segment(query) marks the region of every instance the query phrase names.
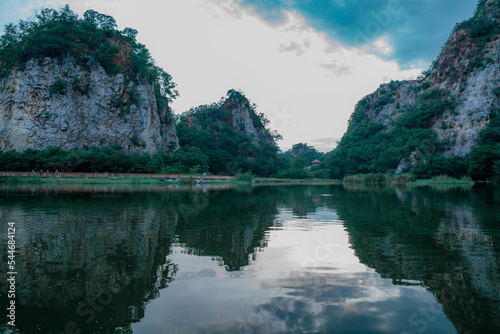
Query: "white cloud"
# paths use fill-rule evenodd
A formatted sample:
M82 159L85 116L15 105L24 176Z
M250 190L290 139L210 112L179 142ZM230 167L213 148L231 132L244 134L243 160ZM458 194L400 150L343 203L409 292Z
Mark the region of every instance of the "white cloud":
M81 16L88 8L113 16L121 29L131 26L139 31L138 39L147 46L157 63L173 76L181 95L173 104L174 111L178 113L198 105L216 101L230 89L241 89L271 121L271 127L280 131L284 138L280 144L284 150L299 142L313 142L315 138L340 138L346 130L348 119L357 101L365 95L375 90L383 81L413 77L421 73L418 68L406 71L400 70L395 62L385 61L363 50L343 46L308 26L297 12L285 12L286 22L280 26L272 25L263 21L250 9L241 6L234 0L209 1L203 0L172 0L166 1L138 0L68 0L70 7ZM388 41L380 38L371 46L383 54L391 51ZM40 6L55 5L53 0L31 2ZM322 145L324 151L334 147L329 147Z
M393 50L391 46L386 37L382 37L375 40L371 43L372 50L376 53L378 53L386 56L392 54Z

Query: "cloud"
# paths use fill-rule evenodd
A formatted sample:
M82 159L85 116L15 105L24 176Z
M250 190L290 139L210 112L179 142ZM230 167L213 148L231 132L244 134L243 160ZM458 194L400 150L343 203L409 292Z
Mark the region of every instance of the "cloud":
M243 17L245 10L239 6L231 0L220 0L216 2L208 0L205 0L205 5L207 8L210 7L214 10L216 16L221 19L225 19L228 16L241 19Z
M281 44L278 49L279 52L292 52L297 54L298 55L302 55L303 53L307 51L311 44L309 40L306 39L303 43L298 43L294 41L292 41L287 44Z
M374 40L371 44L371 48L374 53L379 54L386 56L390 56L393 52L393 48L388 41L389 40L385 37L381 37L381 38Z
M302 15L308 24L317 30L326 34L329 38L339 41L346 47L359 47L368 46L382 38L391 46L391 53L387 47L382 52L375 50L371 50L388 60L396 60L401 67L410 68L416 64L428 64L435 58L456 23L472 16L475 6L475 1L465 0L419 1L387 0L352 0L348 1L338 0L296 1L276 0L272 1L264 0L241 0L242 4L251 8L261 15L264 19L275 24L283 24L286 20L286 12L295 11Z
M322 152L328 152L335 148L340 140L340 138L336 137L323 137L325 138L320 138L312 139L308 141L309 145L311 145L319 151Z
M351 73L351 69L350 66L343 65L339 65L334 61L330 61L332 62L324 63L320 63L319 66L328 70L332 72L336 75L338 76L347 75Z

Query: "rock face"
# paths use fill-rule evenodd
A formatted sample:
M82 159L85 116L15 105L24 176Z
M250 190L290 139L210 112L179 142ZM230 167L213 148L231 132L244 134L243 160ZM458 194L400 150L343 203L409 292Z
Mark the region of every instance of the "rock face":
M498 95L495 90L500 84L500 40L497 34L490 42L475 41L471 38L465 29L458 29L451 36L436 64L429 75L429 79L433 86L450 90L452 95L456 97L458 104L453 113L446 113L437 121L433 127L437 134L439 139L449 144L449 148L445 151L445 156L465 155L470 152L472 147L476 144L479 134L488 125L491 111L500 105ZM495 0L486 1L486 9L475 16L486 16L494 21L496 25L500 25L500 9L499 2Z
M65 149L80 148L85 146L92 147L120 146L127 152L142 152L153 153L162 150L175 150L179 146L172 118L172 111L168 108L158 109L154 87L144 80L126 80L122 74L108 75L100 65L93 65L88 68L82 68L71 58L65 58L62 62L48 58L38 60L29 60L24 69L14 68L9 75L0 81L0 150L44 149L53 146Z
M418 87L421 85L415 80L410 81L392 82L388 84L383 84L372 94L366 97L366 102L371 106L365 109L365 112L372 122L381 123L389 130L393 127L394 119L402 114L402 110L406 107L417 103L419 94L420 93Z

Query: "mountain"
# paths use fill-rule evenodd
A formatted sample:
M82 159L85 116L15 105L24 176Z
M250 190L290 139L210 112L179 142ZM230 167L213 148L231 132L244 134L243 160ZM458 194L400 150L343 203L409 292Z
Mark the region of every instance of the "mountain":
M34 149L41 150L50 147L58 147L65 150L86 147L121 147L125 152L152 153L160 151L174 151L179 147L173 120L173 114L168 104L177 94L170 76L154 64L148 50L135 39L137 31L127 28L123 31L116 30L116 23L112 17L89 10L80 18L67 6L59 11L43 9L32 22L22 21L17 25L6 25L6 32L0 39L0 151Z
M326 163L332 177L337 178L360 173L400 173L411 172L418 177L424 178L439 174L446 174L457 177L468 175L476 179L488 179L500 176L500 0L481 0L478 5L475 15L467 21L457 24L438 58L419 80L405 81L393 81L382 85L373 93L359 101L349 121L348 129L336 149L327 155Z
M274 140L281 137L275 132L271 132L266 126L269 122L263 113L256 113L256 107L241 92L231 89L219 102L194 108L180 115L177 124L177 133L181 147L193 147L198 149L209 158L210 173L217 174L231 174L250 172L256 175L267 176L274 175L278 170L277 159L278 148Z

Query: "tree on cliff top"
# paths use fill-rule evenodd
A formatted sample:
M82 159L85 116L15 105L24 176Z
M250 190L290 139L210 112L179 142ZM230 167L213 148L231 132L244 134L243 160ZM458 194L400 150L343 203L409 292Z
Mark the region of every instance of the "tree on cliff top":
M7 76L14 67L23 68L29 60L49 58L61 60L67 57L73 57L79 66L89 68L96 63L103 67L108 75L123 73L129 80L134 80L138 77L145 79L157 87L157 97L168 102L175 98L178 94L169 74L155 64L147 48L136 40L137 31L131 28L126 28L122 31L118 31L115 19L111 16L99 13L93 10L85 11L83 20L66 5L61 10L44 9L35 15L33 20L25 21L21 20L17 25L11 23L5 26L5 33L0 38L0 78Z

